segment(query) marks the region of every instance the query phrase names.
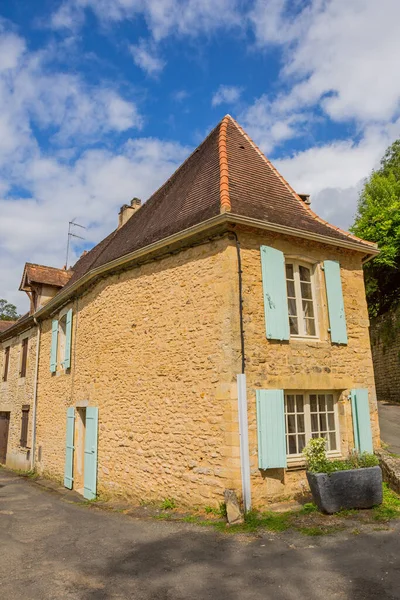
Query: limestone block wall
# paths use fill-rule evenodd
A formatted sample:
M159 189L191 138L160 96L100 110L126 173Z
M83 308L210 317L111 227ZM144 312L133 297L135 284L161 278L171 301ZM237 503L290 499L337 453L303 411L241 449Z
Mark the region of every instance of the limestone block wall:
M249 430L253 501L255 506L263 506L270 500L299 493L308 487L304 470L270 470L263 472L258 469L256 408L255 389L277 388L287 390L336 390L340 395L338 407L340 424L341 450L344 455L354 447L351 407L348 397L350 389L359 387L368 388L373 434L375 445L379 445L379 431L373 370L369 337L369 326L361 261L361 254L297 238L281 237L272 233L262 234L249 230L240 234L243 270L244 322L249 413ZM316 291L320 339L315 341L292 339L287 343L266 340L260 257L260 248L263 244L272 246L284 252L286 256L316 264ZM348 346L331 345L328 331L329 325L324 278L321 264L325 259L338 260L340 264L348 335Z
M136 500L158 500L172 496L182 505L216 505L223 500L223 490L228 487L240 488L239 451L237 443L237 413L236 364L239 364L240 340L237 334L238 302L236 249L226 237L103 279L83 295L62 309L73 308L72 357L71 370L65 373L60 367L54 375L50 373L51 318L43 322L39 373L37 441L39 470L61 479L64 474L66 407L87 403L99 407L98 460L98 489L100 493L129 496Z
M371 342L376 384L377 397L379 401L400 402L400 306L382 315L371 320Z
M34 389L34 374L35 368L37 331L35 327L5 342L0 345L0 372L1 376L0 391L0 411L10 412L10 418L6 464L10 468L29 470L30 466L30 455L32 444L32 424ZM27 448L20 448L22 405L30 405ZM20 377L21 351L21 340L25 337L29 337L26 373L24 378ZM6 346L10 346L10 354L7 381L3 381L5 350Z

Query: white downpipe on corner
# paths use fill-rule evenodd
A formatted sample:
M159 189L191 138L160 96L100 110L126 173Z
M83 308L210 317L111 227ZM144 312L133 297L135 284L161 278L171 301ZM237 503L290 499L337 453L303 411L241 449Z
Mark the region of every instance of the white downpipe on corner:
M31 470L33 470L35 466L36 439L36 426L37 404L38 373L39 363L40 338L41 334L41 328L40 321L39 323L35 317L34 321L37 328L36 352L35 371L34 377L33 402L32 429L32 444L31 453L32 451L31 460Z
M240 443L240 457L241 465L242 489L244 509L245 513L251 510L251 495L250 472L249 442L248 433L247 391L246 384L246 374L237 374L238 400L239 433Z

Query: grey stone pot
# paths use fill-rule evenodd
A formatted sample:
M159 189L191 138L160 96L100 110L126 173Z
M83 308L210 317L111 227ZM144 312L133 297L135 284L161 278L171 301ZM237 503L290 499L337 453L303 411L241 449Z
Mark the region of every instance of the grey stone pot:
M379 466L373 467L340 471L329 474L307 472L307 477L314 501L322 512L332 514L343 509L352 509L369 508L381 504L383 499L382 480L382 472Z

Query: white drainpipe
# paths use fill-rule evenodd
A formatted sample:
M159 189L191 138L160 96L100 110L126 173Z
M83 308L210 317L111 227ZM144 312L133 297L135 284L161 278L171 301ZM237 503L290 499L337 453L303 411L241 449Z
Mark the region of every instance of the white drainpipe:
M242 480L242 489L244 509L246 514L251 509L251 494L250 471L249 443L248 434L247 392L246 389L246 374L237 374L238 400L238 409L239 425L240 447L241 472Z

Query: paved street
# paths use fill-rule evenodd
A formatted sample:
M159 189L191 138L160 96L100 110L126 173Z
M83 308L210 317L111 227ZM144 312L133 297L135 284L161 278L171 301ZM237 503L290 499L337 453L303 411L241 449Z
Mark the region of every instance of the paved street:
M396 404L384 402L378 402L378 410L381 433L381 438L389 447L389 451L400 455L400 404Z
M380 529L368 534L339 534L314 538L286 532L282 534L267 533L260 537L232 536L188 524L133 519L123 514L106 512L68 502L56 493L40 488L32 482L0 470L0 600L109 600L113 599L196 600L208 599L239 600L312 600L317 599L380 600L400 598L400 526L396 524L389 531Z

